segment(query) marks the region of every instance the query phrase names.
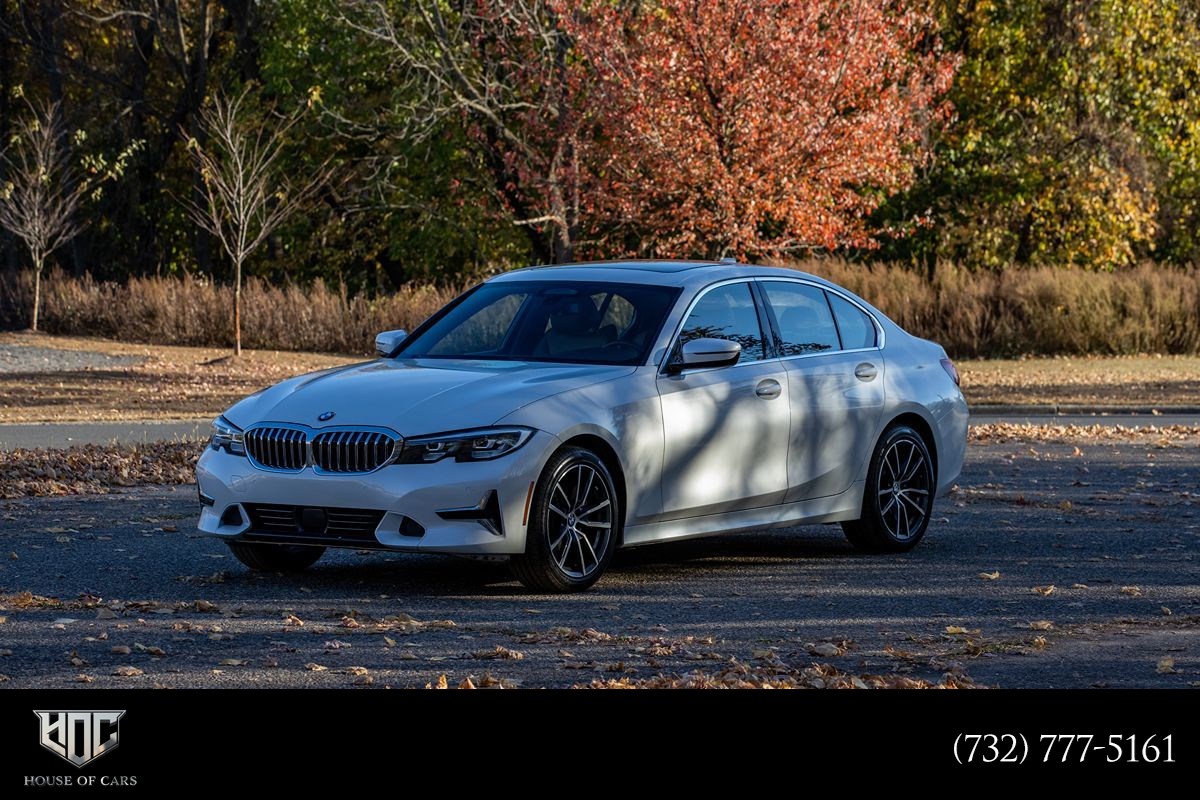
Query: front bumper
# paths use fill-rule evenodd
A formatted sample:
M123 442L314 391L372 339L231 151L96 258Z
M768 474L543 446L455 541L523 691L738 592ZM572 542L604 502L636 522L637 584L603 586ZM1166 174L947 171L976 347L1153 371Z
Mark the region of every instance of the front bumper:
M317 475L309 468L295 474L262 470L253 466L248 458L206 448L196 467L199 494L204 498L198 529L204 534L235 541L253 536L249 514L243 504L259 504L376 510L386 512L374 533L377 546L390 550L501 555L525 552L526 508L531 489L559 441L552 435L538 430L518 451L491 461L459 462L449 459L431 464L391 465L366 475ZM436 512L474 507L487 499L495 491L502 527L499 534L476 519L445 519ZM425 528L422 537L406 536L399 531L406 516ZM221 521L236 516L241 518L236 524ZM235 506L240 514L226 514Z

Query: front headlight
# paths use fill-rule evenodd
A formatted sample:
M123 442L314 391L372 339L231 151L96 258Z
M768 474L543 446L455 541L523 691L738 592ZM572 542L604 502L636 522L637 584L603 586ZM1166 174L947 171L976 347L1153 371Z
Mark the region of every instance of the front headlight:
M223 450L234 455L246 455L243 431L221 416L211 422L213 432L209 444L214 450Z
M523 445L534 433L530 428L506 427L439 434L405 439L401 453L396 463L407 464L432 463L451 457L458 461L478 461L495 459L514 451Z

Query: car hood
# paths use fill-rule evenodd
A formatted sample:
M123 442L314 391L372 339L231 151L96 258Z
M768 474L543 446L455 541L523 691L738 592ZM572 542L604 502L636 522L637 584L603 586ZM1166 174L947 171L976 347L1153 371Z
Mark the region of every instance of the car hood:
M295 377L250 396L230 408L224 416L241 429L265 421L295 423L310 426L386 426L406 437L490 425L533 401L634 372L629 366L551 364L534 362L427 359L381 359ZM335 416L322 423L317 417L331 411Z

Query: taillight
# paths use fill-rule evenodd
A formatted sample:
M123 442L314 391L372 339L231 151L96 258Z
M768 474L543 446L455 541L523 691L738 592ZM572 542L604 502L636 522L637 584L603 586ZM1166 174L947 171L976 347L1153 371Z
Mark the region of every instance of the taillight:
M957 370L949 358L940 358L940 364L956 385L960 385L960 377Z

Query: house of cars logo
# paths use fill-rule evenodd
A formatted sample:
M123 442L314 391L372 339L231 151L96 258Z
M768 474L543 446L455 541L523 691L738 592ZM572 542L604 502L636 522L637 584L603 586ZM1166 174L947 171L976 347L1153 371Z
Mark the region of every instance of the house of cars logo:
M40 740L41 745L78 768L116 748L119 742L119 721L125 711L34 711L40 721Z

